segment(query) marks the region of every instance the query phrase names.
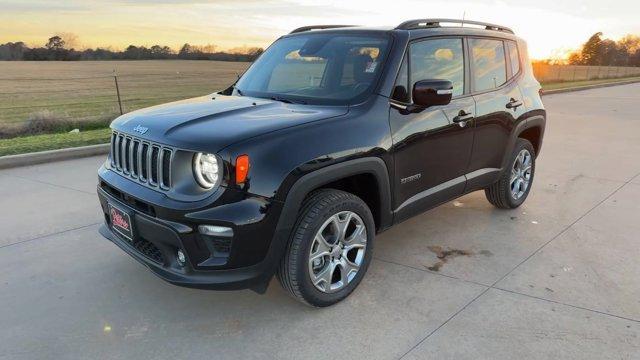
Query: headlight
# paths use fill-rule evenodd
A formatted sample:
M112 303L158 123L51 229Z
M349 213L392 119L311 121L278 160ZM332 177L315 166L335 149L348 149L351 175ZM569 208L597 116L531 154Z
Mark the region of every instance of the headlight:
M206 189L210 189L217 185L220 178L218 161L215 155L204 153L196 153L193 160L194 175L199 185Z

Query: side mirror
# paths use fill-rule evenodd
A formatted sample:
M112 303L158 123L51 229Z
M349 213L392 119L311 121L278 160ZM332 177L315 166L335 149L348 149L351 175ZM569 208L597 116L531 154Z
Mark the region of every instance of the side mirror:
M438 79L431 79L418 81L414 84L412 96L414 104L425 108L430 106L439 105L446 105L450 103L453 93L453 85L451 81Z

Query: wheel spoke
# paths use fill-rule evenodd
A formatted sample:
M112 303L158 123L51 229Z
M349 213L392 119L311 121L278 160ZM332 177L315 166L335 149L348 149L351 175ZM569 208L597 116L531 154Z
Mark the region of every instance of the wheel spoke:
M309 262L310 262L312 267L313 267L313 262L317 259L322 258L325 256L329 256L331 252L327 251L317 251L313 253L312 253L310 257Z
M341 213L334 215L334 223L338 229L338 233L337 242L345 241L344 240L346 236L346 232L353 215L350 211L345 213ZM343 216L341 219L341 214Z
M354 274L358 272L359 266L351 262L345 257L344 256L339 264L341 268L341 279L343 286L347 285L352 277L349 276L353 273Z
M519 198L521 189L522 181L519 177L515 182L514 186L512 188L512 193L513 195L516 199Z
M366 234L366 230L364 225L357 225L355 230L349 238L345 240L345 246L344 251L348 251L355 248L365 248L367 240Z
M514 171L513 170L511 176L510 181L510 185L513 187L514 182L518 179L518 174Z
M318 244L316 252L319 251L325 252L329 252L331 248L331 246L326 240L322 234L322 232L318 232L320 233L316 234L315 241Z
M330 289L332 277L336 267L336 264L333 262L329 262L323 270L316 274L312 275L314 277L313 281L314 285L319 287L322 286L326 292Z

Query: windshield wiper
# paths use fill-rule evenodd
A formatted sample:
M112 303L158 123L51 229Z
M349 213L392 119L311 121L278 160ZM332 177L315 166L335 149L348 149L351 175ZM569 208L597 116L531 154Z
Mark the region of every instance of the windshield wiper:
M244 96L241 90L240 90L234 83L233 88L237 91L238 95L243 96Z
M295 100L295 101L290 99L276 96L273 96L269 98L272 100L277 101L279 101L284 103L295 104L306 104L306 102L301 100Z

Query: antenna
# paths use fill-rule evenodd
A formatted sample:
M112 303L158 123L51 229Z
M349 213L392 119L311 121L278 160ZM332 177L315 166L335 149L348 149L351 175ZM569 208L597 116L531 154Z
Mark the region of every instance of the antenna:
M461 23L460 27L463 27L464 25L465 18L466 12L467 11L463 11L463 14Z

